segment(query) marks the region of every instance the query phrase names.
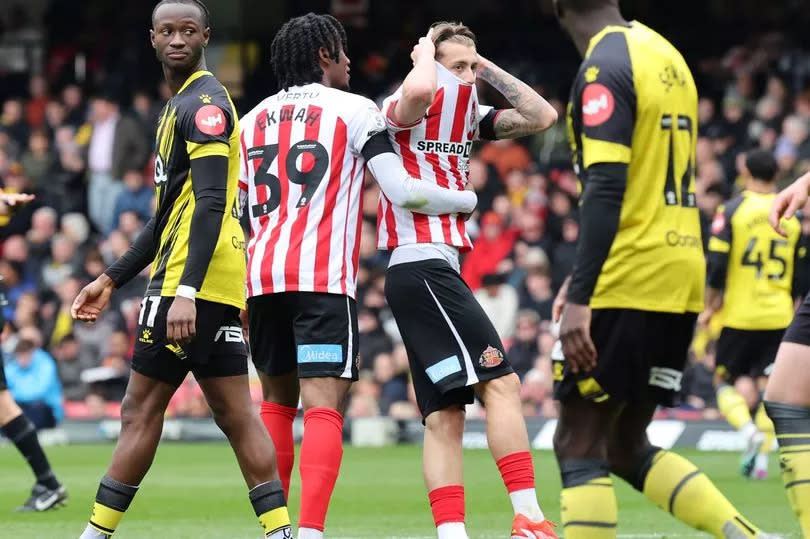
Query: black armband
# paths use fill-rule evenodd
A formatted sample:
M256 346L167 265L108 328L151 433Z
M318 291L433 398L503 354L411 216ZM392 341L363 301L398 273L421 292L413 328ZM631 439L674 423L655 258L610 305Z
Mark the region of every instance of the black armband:
M495 131L495 120L501 111L501 110L492 109L479 121L479 138L483 140L496 140L497 138Z
M367 140L361 151L366 163L378 155L385 153L395 153L386 130L377 133Z

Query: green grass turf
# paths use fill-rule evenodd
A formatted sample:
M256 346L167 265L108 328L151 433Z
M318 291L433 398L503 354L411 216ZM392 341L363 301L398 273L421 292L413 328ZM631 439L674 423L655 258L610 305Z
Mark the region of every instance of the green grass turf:
M226 444L163 443L151 471L114 537L124 538L260 538L261 533L248 501L247 492L229 448ZM329 538L430 538L435 536L422 482L419 447L405 446L378 449L346 448L341 474L332 500L327 530ZM50 447L46 449L58 476L70 488L69 506L43 514L18 514L11 511L25 498L32 483L30 472L13 446L0 446L0 538L77 538L84 528L97 486L112 451L112 445ZM726 453L691 453L687 455L702 468L749 518L767 530L799 538L798 526L787 504L775 461L772 465L771 478L764 482L749 482L737 475L737 455ZM465 453L467 520L470 538L506 538L512 518L511 508L496 469L487 451L471 450ZM619 537L702 537L650 504L645 499L617 479L620 514ZM541 502L552 519L559 521L559 480L553 456L547 452L534 453ZM293 480L290 509L294 522L298 511L297 471Z

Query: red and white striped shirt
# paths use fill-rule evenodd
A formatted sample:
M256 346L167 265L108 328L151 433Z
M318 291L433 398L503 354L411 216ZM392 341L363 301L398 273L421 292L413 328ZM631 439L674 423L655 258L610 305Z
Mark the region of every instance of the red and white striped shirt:
M393 117L394 109L401 96L402 87L383 101L383 109L392 145L410 176L454 190L463 190L467 183L471 147L478 134L478 123L492 109L479 104L475 86L463 81L437 62L437 91L433 102L422 119L412 125L399 125ZM453 246L464 252L472 248L463 217L456 215L431 216L415 213L391 203L385 196L381 195L378 210L378 249L391 249L407 244L438 243Z
M360 242L363 179L365 164L361 151L368 139L385 129L384 119L376 105L364 97L314 83L282 91L267 98L241 119L241 158L240 188L247 194L245 210L249 212L251 233L248 245L248 296L294 291L322 292L355 296Z

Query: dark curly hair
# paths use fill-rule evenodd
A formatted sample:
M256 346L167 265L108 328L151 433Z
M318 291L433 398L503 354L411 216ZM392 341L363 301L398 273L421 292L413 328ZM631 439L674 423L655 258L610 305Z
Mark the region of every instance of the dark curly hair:
M274 38L271 47L271 63L280 87L285 90L292 86L298 86L322 81L323 71L319 63L319 48L324 47L332 59L337 61L341 51L347 52L347 39L345 30L340 22L331 15L309 13L289 20L283 25Z
M160 0L155 6L152 13L152 23L154 26L154 19L156 11L161 5L168 4L179 4L192 5L197 7L201 14L201 20L203 28L208 28L210 25L210 13L206 5L200 0Z

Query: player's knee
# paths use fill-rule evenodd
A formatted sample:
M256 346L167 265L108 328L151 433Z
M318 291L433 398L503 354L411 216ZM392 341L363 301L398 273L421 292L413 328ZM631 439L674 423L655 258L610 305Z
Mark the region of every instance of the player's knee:
M611 473L619 476L639 491L643 490L643 483L655 455L659 452L660 448L650 444L645 434L641 439L633 440L622 440L617 437L609 444L608 453Z
M21 414L22 412L18 405L16 403L8 390L2 390L0 393L0 426L4 425Z
M136 398L128 393L123 399L120 412L121 418L121 431L142 430L148 428L148 426L155 418L153 413Z
M494 402L514 399L519 397L520 387L520 380L516 374L513 373L483 382L480 384L480 393L485 405L490 405Z
M444 439L452 439L459 438L463 435L465 419L465 413L462 408L454 406L433 412L425 418L425 429L432 436Z
M553 448L558 462L561 463L569 460L594 459L604 460L606 456L606 452L604 449L604 444L594 432L583 429L576 425L572 425L567 421L561 419L558 423L553 439Z

